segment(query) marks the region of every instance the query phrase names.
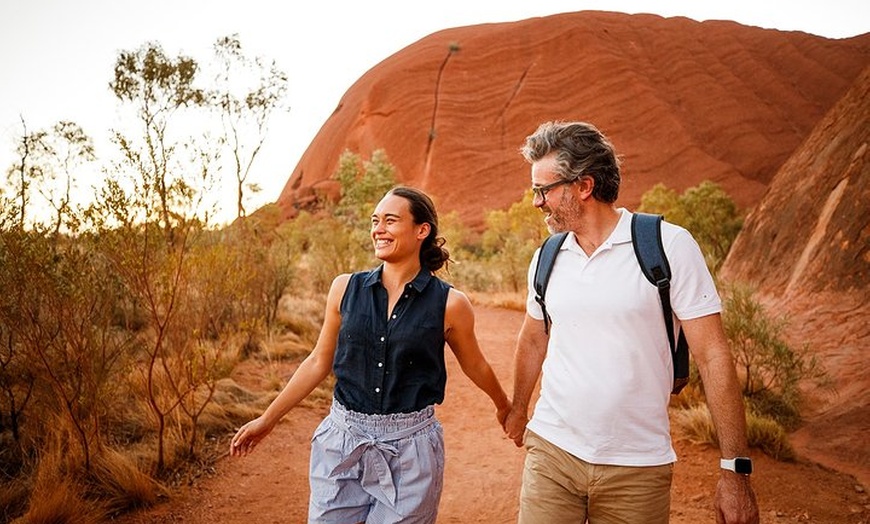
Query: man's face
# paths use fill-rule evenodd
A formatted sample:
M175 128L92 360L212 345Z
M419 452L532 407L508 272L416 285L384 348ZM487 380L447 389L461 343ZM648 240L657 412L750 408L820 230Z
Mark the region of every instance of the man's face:
M535 193L532 203L545 214L545 222L550 233L555 233L572 229L572 226L580 216L582 211L574 194L576 181L566 181L558 173L556 166L556 154L552 153L532 164L531 171L532 188Z

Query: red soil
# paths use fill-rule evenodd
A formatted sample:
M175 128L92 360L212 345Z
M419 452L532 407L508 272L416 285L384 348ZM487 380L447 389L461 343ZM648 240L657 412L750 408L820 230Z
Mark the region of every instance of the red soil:
M307 473L310 435L329 408L325 405L313 408L299 408L290 413L254 454L243 459L221 458L213 475L174 495L171 501L146 512L118 519L125 524L164 523L264 523L305 522L308 496ZM503 437L487 397L462 374L455 359L448 357L449 376L447 397L437 412L445 431L447 462L439 523L515 523L524 451ZM752 480L759 500L762 523L867 523L870 519L870 498L855 477L819 465L807 454L794 463L777 462L756 451L752 453L757 468ZM672 493L672 522L678 524L713 522L712 499L718 472L718 451L711 447L691 444L675 432L674 437L678 456ZM477 331L482 347L498 376L509 391L514 343L523 316L520 312L488 307L477 307ZM240 371L235 380L247 387L256 387L257 370ZM867 444L854 436L852 444L859 448Z

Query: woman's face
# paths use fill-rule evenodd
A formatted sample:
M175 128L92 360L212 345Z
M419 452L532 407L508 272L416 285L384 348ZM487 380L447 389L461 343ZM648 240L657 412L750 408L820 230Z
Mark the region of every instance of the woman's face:
M428 223L416 224L410 210L409 202L404 198L390 193L380 201L371 217L371 236L376 257L381 260L391 262L398 262L408 258L419 259L419 253L422 243L429 234L430 228Z

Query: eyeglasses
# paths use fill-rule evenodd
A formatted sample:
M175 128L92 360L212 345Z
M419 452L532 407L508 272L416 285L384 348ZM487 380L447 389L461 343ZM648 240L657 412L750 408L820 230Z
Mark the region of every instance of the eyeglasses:
M549 191L559 186L572 183L577 180L573 180L562 179L555 182L541 186L532 186L532 190L535 198L541 198L542 203L546 204L546 196Z

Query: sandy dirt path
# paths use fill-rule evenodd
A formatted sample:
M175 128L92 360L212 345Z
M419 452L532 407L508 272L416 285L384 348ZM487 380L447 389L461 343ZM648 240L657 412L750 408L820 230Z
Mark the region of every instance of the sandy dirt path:
M251 456L241 459L221 458L214 474L175 495L170 502L136 515L128 515L115 522L131 524L183 522L195 524L280 523L305 523L308 493L307 475L310 435L328 410L327 405L314 408L300 407L289 414ZM503 436L489 399L462 374L454 357L448 354L448 384L445 402L437 408L437 416L444 426L446 446L445 487L437 523L515 523L524 452ZM855 478L805 461L787 464L774 461L758 452L753 452L757 473L752 476L764 523L870 523L870 500ZM717 476L718 451L711 447L691 444L675 434L675 445L679 458L675 471L672 495L672 524L713 522L712 501ZM478 306L476 330L483 350L506 389L510 391L513 347L523 314L516 311Z

